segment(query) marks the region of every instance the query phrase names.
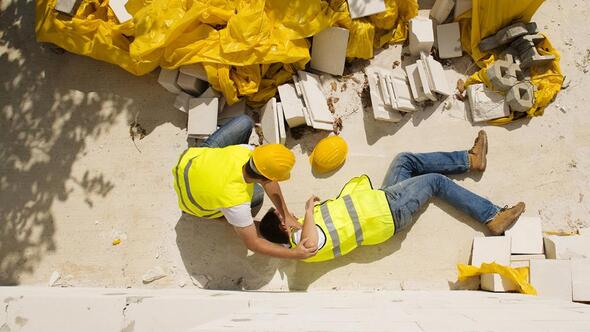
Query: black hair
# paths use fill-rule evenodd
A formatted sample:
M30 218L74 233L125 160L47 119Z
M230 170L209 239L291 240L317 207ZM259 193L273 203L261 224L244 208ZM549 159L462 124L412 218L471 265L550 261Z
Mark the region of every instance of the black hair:
M287 233L281 226L281 222L278 216L275 212L275 208L270 208L267 212L262 219L259 225L259 230L261 235L267 240L274 243L283 244L290 244L289 238Z
M269 179L259 174L254 170L250 164L250 161L248 161L244 166L245 171L247 176L253 179L264 181L270 181Z

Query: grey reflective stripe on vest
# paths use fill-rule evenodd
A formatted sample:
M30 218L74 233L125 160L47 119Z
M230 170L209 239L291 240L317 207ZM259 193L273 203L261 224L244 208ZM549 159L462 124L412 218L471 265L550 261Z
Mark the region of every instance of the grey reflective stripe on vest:
M333 246L333 253L335 257L340 256L341 254L340 245L340 241L338 233L333 223L328 207L326 203L325 203L320 206L321 214L325 224L328 229L328 231L332 240Z
M363 240L363 234L358 215L350 195L347 195L343 197L349 216L351 219L354 226L355 235L357 244L360 246Z
M187 195L191 203L201 210L202 211L210 212L214 212L214 213L207 215L202 216L205 217L210 217L219 213L221 213L219 211L211 210L204 209L203 207L198 204L192 195L190 188L189 181L189 170L193 160L199 157L200 156L196 156L189 160L184 170L184 179Z
M180 165L183 158L188 151L188 149L186 149L182 154L179 159L178 163L176 167L176 185L180 192L179 193L179 197L182 204L186 210L191 212L192 214L196 214L188 206L185 202L182 193L182 189L180 185L180 180L179 182L180 175L178 174L179 168L180 170Z

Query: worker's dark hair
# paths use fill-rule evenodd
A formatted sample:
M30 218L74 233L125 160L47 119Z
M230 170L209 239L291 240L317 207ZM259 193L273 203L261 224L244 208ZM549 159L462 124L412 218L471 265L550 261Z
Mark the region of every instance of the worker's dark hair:
M264 181L264 180L269 181L271 181L270 180L262 175L257 173L252 167L250 160L245 164L245 171L248 177L252 178L253 179Z
M261 221L259 225L259 230L261 235L267 240L274 243L283 244L290 244L288 235L285 230L281 226L281 222L278 216L275 212L275 208L270 208L264 216Z

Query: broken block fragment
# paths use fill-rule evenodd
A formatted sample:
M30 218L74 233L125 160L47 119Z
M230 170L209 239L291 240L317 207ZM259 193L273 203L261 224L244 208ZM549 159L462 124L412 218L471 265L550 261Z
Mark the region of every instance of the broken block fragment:
M188 120L187 133L189 137L198 138L205 138L212 134L217 129L218 103L218 98L190 98L189 103Z
M513 58L510 54L506 54L504 59L499 59L490 65L486 71L488 77L493 86L497 91L506 92L518 82L519 77L521 77L522 73L518 65L513 62Z
M412 95L413 99L418 102L422 102L427 100L429 98L425 95L424 91L418 70L418 64L413 64L405 67L406 72Z
M348 44L349 32L347 29L336 27L329 27L314 35L313 39L311 57L311 68L334 75L342 75L344 70L346 57L346 52Z
M426 64L421 60L417 60L416 63L420 81L422 84L422 88L424 93L427 98L433 101L437 101L437 97L435 94L432 90L432 86L430 74L427 69Z
M441 24L446 20L453 9L455 4L455 0L436 0L430 12L429 16L433 19L435 23Z
M387 84L384 80L380 81L379 77L381 69L373 67L368 67L366 71L369 85L369 89L373 113L375 120L391 122L399 122L403 117L401 113L394 110L390 105L385 105L385 97L382 95L383 91L387 91L387 86L379 86L382 84Z
M208 82L204 81L192 76L179 72L177 82L178 86L183 90L188 93L194 96L198 96L202 94L208 87Z
M189 102L193 97L190 95L184 92L180 92L177 96L174 103L174 107L178 110L183 111L181 112L187 113L189 109Z
M460 40L460 27L458 21L453 23L440 25L437 26L437 44L439 57L442 59L446 59L460 57L462 56L462 48Z
M318 76L304 71L298 71L299 81L295 83L296 87L299 85L306 107L305 109L308 113L313 128L323 130L333 130L333 123L334 119L332 114L329 109L327 100L321 89L320 81Z
M282 107L282 103L277 102L277 117L279 132L279 141L282 145L286 143L286 132L285 123L284 112Z
M287 83L279 86L278 91L280 98L285 120L286 120L289 127L292 128L302 125L306 124L304 112L304 107L303 102L297 94L296 87L292 84Z
M420 17L416 17L411 19L409 23L409 47L411 55L418 55L422 52L429 54L434 43L434 39L433 24L432 20Z
M175 94L178 94L182 92L181 88L178 86L177 81L179 74L179 70L170 70L161 68L160 73L158 79L158 83L167 90Z
M486 88L484 84L473 84L467 87L467 94L471 111L473 122L479 122L486 121L508 116L510 113L508 106L505 102L504 96L497 93Z
M271 144L275 144L280 143L280 135L278 122L277 107L277 103L275 98L273 97L262 107L261 112L260 125L261 125L265 143Z
M55 10L68 15L73 16L75 13L76 8L78 0L57 0L57 1L54 8Z
M119 22L119 23L123 23L131 19L132 19L132 17L127 10L126 11L125 5L127 2L127 0L109 0L108 4L109 6L113 11Z
M526 112L532 108L534 103L534 88L532 84L528 82L519 82L512 87L508 92L506 96L506 102L510 108L511 111L518 112Z
M348 6L350 15L352 19L363 17L383 12L387 9L386 8L384 0L348 0Z
M433 56L422 53L421 56L422 63L424 64L430 87L431 90L436 92L444 96L450 96L453 92L449 85L441 63L435 60Z
M572 301L572 280L571 265L569 260L561 260L548 259L544 260L530 260L530 283L537 291L537 296L549 297L561 299L568 301Z
M404 72L400 70L395 70L386 76L387 89L391 103L392 108L398 111L407 112L411 112L419 110L412 102L412 96L409 85Z
M498 47L512 42L517 38L528 34L532 34L536 33L537 29L536 23L532 22L527 24L520 22L518 22L502 29L496 32L496 34L481 40L479 44L479 49L483 52L489 51Z
M543 239L541 219L537 217L529 217L521 216L516 223L515 223L505 232L505 236L511 238L511 254L543 254L544 251L543 246Z

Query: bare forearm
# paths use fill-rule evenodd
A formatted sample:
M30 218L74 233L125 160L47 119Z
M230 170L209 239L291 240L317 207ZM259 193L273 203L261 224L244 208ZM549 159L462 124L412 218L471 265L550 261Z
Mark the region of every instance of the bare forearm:
M277 210L282 217L289 213L288 209L287 207L279 185L277 182L271 182L264 185L264 189L267 194Z
M274 257L278 258L289 259L296 259L298 258L292 250L263 240L261 240L256 244L248 248L257 253Z
M305 213L304 222L302 230L302 239L308 239L307 244L311 247L317 246L318 240L318 236L316 228L315 221L313 215L313 207L311 208L307 208Z

